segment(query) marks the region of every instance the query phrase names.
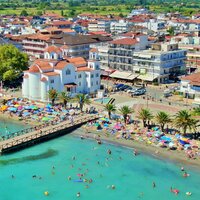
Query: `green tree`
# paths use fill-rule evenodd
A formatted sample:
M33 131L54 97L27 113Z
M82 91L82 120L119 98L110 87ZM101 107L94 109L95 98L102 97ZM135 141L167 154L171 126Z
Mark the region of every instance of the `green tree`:
M22 10L20 14L20 16L28 16L28 12L26 10Z
M123 116L124 120L125 124L126 123L128 114L134 113L133 112L133 111L129 106L123 105L125 106L122 106L119 110Z
M58 96L58 92L54 89L53 88L49 90L48 93L49 98L52 102L52 106L54 106L55 101Z
M170 118L169 114L165 113L167 112L160 111L160 113L159 111L155 117L156 122L160 125L161 130L164 131L164 128L166 124L171 122L171 118Z
M192 114L192 115L196 116L200 116L200 107L195 107L194 109L193 107Z
M63 91L63 93L62 91L59 95L59 99L63 102L63 105L65 108L66 109L67 102L71 99L68 93Z
M61 10L61 16L64 16L64 12L65 11Z
M22 72L28 68L28 58L27 54L20 52L15 46L11 45L1 45L0 48L0 80L9 81L11 81L17 78Z
M185 135L188 129L191 130L196 130L196 128L198 120L197 120L191 117L193 116L188 112L190 111L184 110L179 111L176 115L175 114L174 125L178 128L179 128L183 130L183 134Z
M175 31L174 27L170 27L167 31L168 32L170 36L174 36L175 35Z
M149 109L142 108L138 113L138 119L141 119L143 123L143 126L146 127L148 122L151 120L152 120L153 116L153 115Z
M38 10L36 13L37 16L41 16L43 14L41 10Z
M79 103L79 107L82 113L83 109L83 106L86 104L90 104L90 101L88 97L86 96L88 95L82 94L77 94L75 98L75 101Z
M116 111L116 106L112 104L106 104L106 106L105 107L108 113L109 119L111 119L111 113Z

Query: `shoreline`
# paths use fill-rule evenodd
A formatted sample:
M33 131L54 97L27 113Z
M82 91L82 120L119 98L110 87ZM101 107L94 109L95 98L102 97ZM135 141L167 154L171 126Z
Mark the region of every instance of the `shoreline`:
M198 171L200 171L200 162L199 158L195 159L190 159L186 158L184 152L169 150L164 148L160 148L137 141L132 140L118 139L112 137L108 137L104 135L100 132L91 130L90 132L86 133L85 129L82 127L78 130L82 130L80 131L76 131L70 134L78 137L82 136L86 139L88 139L97 140L93 137L100 135L100 139L104 142L118 146L122 147L126 147L134 149L134 148L141 152L145 154L153 157L157 159L166 161L166 159L180 167L185 165L193 168Z
M10 116L8 113L4 113L0 112L0 121L6 121L8 122L12 120L12 123L22 124L23 125L36 126L40 124L40 123L34 120L26 120L28 121L23 120L19 120L19 117L15 115Z

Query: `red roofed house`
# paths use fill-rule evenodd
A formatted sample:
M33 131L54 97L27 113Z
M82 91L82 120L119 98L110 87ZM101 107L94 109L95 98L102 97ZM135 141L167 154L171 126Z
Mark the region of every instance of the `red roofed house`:
M45 102L49 101L48 96L48 91L53 88L59 92L63 91L67 91L73 95L77 93L96 93L100 88L100 73L99 62L96 58L99 56L93 54L97 54L99 52L92 52L92 55L88 61L81 57L77 57L71 58L68 57L64 58L65 54L65 46L62 47L50 46L45 49L44 55L44 59L39 59L35 60L33 64L28 68L30 69L24 72L22 90L23 97L32 100L36 100L40 101Z
M200 72L193 74L191 74L182 78L180 84L180 92L182 92L186 98L194 98L194 103L200 104Z

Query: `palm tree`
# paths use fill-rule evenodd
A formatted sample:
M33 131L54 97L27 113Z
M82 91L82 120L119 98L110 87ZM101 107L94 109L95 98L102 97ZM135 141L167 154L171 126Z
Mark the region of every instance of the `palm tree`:
M175 116L175 118L174 123L177 128L179 128L183 130L183 134L185 135L187 130L189 129L192 130L196 130L196 128L198 120L197 120L191 117L193 116L188 112L190 111L184 110L182 110L178 112Z
M88 95L82 94L77 94L75 98L75 102L76 100L79 104L79 105L81 112L82 112L84 104L90 104L90 100L89 99L87 96Z
M192 115L196 116L200 116L200 107L195 107L194 109L193 107Z
M133 110L128 106L125 105L123 106L118 110L122 113L124 120L125 124L127 119L128 114L134 113L133 112Z
M49 90L48 93L49 98L52 102L52 106L53 106L55 101L58 96L58 92L54 89L53 88Z
M139 113L138 118L141 119L143 122L143 126L146 127L147 126L147 122L149 122L153 117L153 115L149 109L142 108L139 112L138 115Z
M156 122L159 124L162 131L163 133L165 125L166 124L171 122L171 120L169 114L165 112L161 111L160 112L159 111L155 117Z
M60 100L63 102L63 105L65 108L66 109L67 102L71 99L68 93L63 91L63 93L62 91L59 95Z
M105 107L108 113L109 119L111 118L111 113L116 111L116 106L112 104L106 104L106 106Z

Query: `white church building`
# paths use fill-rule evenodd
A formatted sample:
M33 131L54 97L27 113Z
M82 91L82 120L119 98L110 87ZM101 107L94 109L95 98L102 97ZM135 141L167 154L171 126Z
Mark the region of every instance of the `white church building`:
M35 100L45 102L49 101L48 96L48 91L53 88L59 92L64 91L68 92L72 95L79 93L92 94L97 92L100 88L100 70L98 54L91 51L88 61L81 57L77 57L71 58L67 57L67 52L65 46L59 47L54 46L50 46L45 49L44 55L44 59L39 59L35 60L33 64L28 68L30 69L24 72L22 87L22 93L23 97L31 100Z

